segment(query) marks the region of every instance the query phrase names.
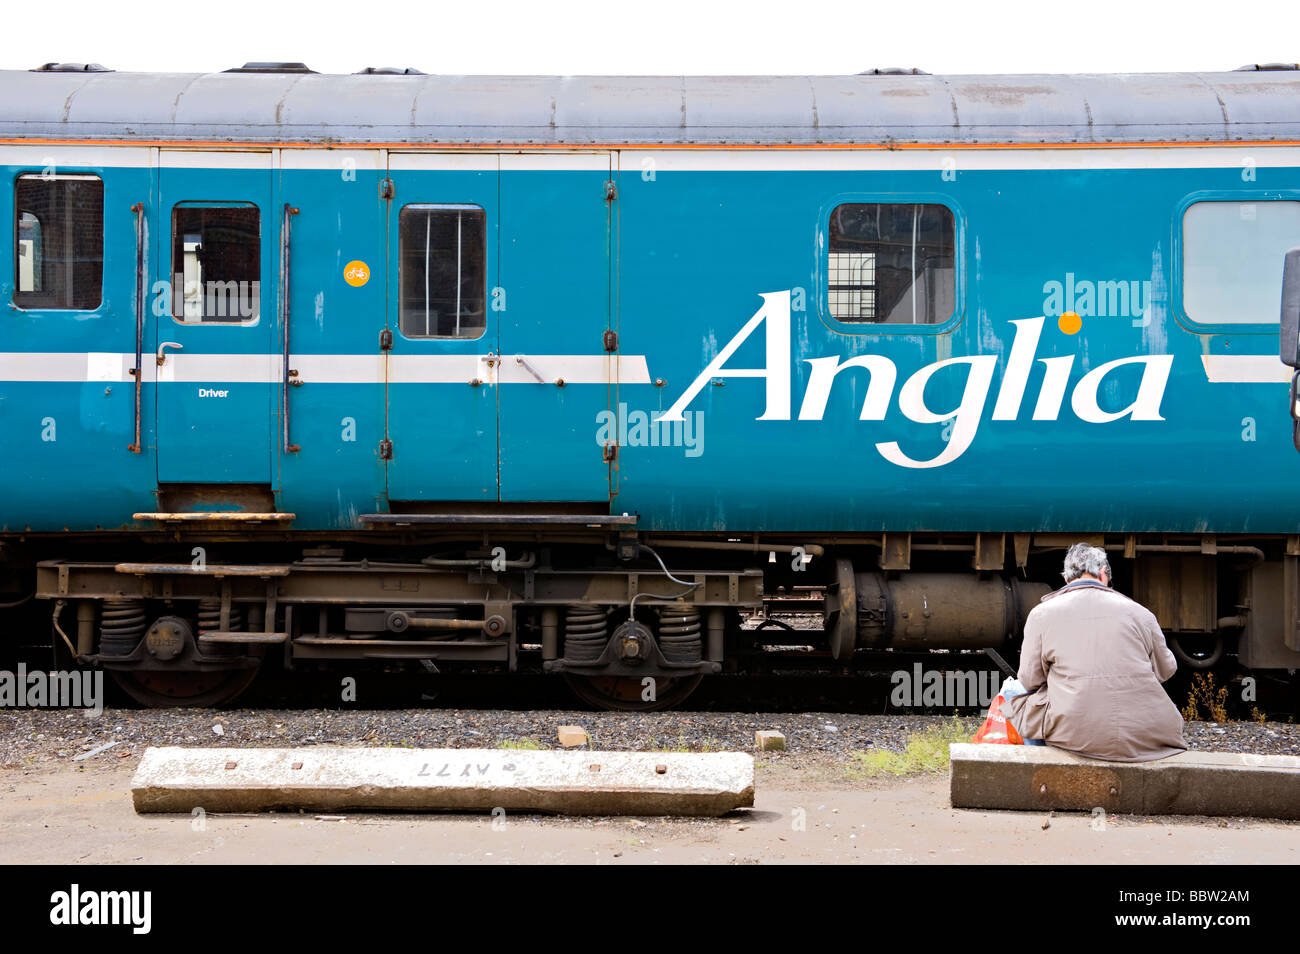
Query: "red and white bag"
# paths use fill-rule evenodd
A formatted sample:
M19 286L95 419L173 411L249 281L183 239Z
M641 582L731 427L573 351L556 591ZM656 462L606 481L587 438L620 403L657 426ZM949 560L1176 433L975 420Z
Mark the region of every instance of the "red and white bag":
M1015 728L1005 716L1001 708L1005 700L1003 695L999 694L990 705L986 719L981 727L972 739L973 743L1021 745L1025 743Z

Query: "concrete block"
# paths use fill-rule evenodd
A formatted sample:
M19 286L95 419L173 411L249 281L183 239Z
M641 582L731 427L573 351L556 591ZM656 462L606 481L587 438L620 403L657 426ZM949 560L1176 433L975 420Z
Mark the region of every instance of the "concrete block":
M1108 813L1156 815L1231 815L1266 818L1300 819L1300 757L1189 751L1150 762L1123 763L1088 759L1049 747L953 743L950 747L950 793L953 807L1042 811L1103 809Z
M765 730L755 732L755 745L761 751L780 751L786 749L786 741L783 733L773 730Z
M560 726L557 734L559 743L566 748L575 747L588 744L589 740L588 734L584 727L578 726Z
M131 784L136 812L242 812L304 809L311 812L363 811L489 811L493 809L577 815L718 815L754 804L753 756L743 753L654 753L460 749L396 749L321 747L262 749L151 747L146 750Z

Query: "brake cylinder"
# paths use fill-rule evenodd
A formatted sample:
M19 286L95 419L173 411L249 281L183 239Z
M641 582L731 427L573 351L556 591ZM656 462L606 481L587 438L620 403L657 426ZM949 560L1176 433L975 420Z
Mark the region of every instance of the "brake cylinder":
M968 573L908 573L895 580L878 573L859 573L854 576L857 607L856 646L863 648L930 649L938 648L969 649L995 648L1020 635L1026 615L1051 588L1047 585L997 577L983 579Z

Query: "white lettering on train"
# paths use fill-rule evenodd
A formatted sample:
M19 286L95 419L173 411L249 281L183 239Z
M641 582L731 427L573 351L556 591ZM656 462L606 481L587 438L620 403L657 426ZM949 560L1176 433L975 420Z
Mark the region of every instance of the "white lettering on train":
M913 459L894 440L874 445L883 458L899 467L923 469L943 466L960 458L976 439L999 359L992 354L950 357L915 370L898 391L898 408L907 419L922 424L952 423L945 449L931 459ZM756 420L791 420L791 315L789 290L762 294L763 305L722 349L657 421L683 421L683 412L711 380L720 377L765 379L765 409ZM1125 418L1136 421L1164 421L1159 411L1174 357L1166 353L1120 358L1090 369L1074 384L1069 405L1075 416L1088 423L1109 423ZM1013 320L1014 337L991 417L995 421L1018 420L1034 361L1044 364L1044 374L1032 415L1034 421L1057 421L1066 396L1076 355L1035 359L1045 317L1041 317ZM864 368L870 377L859 420L884 421L890 405L899 371L893 360L878 353L842 359L836 356L803 359L811 368L797 420L822 420L836 376L849 369ZM1103 382L1113 371L1127 365L1140 365L1141 377L1135 398L1126 407L1105 411L1098 401ZM965 380L960 399L952 406L932 410L924 398L929 379L951 367L965 367ZM727 368L726 363L761 324L765 324L766 364L760 368Z

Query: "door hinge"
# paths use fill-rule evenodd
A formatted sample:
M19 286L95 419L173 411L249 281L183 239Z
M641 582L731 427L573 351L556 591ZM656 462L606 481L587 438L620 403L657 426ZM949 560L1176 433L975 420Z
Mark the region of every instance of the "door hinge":
M603 448L603 462L610 463L617 461L619 445L615 444L606 444Z
M610 202L617 200L617 187L615 181L611 179L605 183L605 201Z
M380 331L379 344L381 351L391 351L393 347L393 332L389 329L385 329Z
M392 178L385 178L380 181L380 198L386 200L391 200L395 198L395 186Z
M603 343L605 351L611 353L615 352L619 349L618 335L616 331L610 329L603 332Z
M379 455L381 460L391 460L393 455L393 443L390 439L384 438L379 443Z

